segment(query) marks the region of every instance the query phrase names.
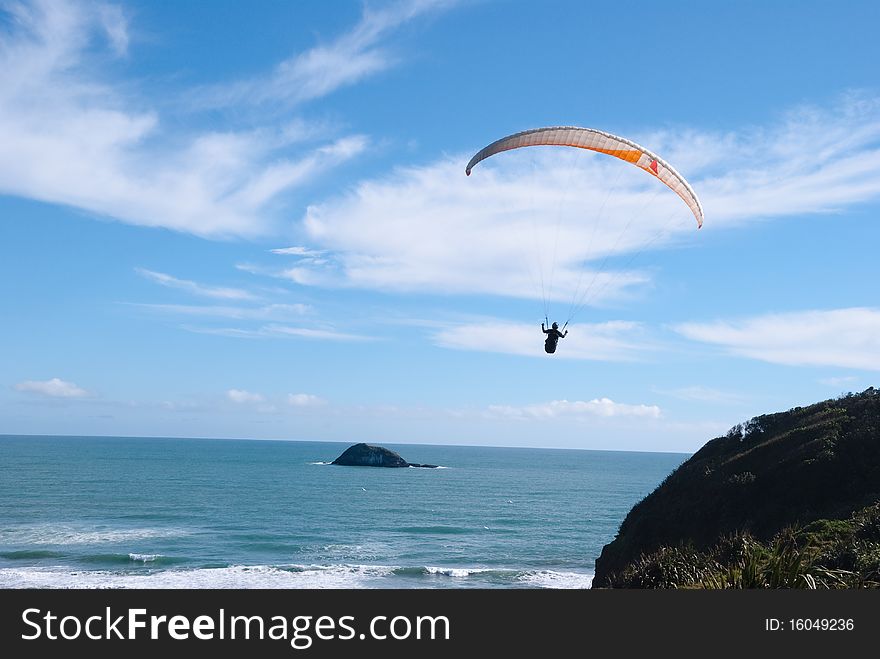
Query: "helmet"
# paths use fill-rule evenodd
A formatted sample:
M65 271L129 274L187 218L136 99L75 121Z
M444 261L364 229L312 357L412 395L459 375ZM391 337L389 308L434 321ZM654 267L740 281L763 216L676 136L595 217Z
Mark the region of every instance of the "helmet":
M553 322L552 324L552 328L554 329L558 329L558 324L557 322Z

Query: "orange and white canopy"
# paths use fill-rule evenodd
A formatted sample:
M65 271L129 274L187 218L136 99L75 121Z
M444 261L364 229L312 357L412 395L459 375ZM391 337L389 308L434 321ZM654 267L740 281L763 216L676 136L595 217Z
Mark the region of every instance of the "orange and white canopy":
M570 146L607 154L633 164L658 178L678 195L687 205L693 213L700 228L703 224L703 209L692 187L674 168L657 155L632 141L597 129L574 127L547 127L524 131L502 138L483 148L471 159L466 168L466 174L470 175L472 168L481 161L495 154L514 149L531 146Z

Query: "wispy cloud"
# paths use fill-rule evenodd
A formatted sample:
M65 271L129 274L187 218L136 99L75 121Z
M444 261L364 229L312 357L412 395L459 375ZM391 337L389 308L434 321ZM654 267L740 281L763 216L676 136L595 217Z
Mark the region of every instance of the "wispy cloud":
M869 370L880 370L880 310L869 308L847 308L833 310L792 312L759 316L740 320L722 320L704 323L693 322L678 325L674 329L687 338L721 347L730 353L777 364L823 366Z
M5 4L0 12L9 16L0 48L0 193L68 205L99 215L142 226L162 227L207 237L264 236L277 228L284 197L327 171L362 154L369 142L365 135L344 135L335 130L314 131L299 120L254 128L251 121L244 130L225 125L212 132L182 132L176 119L160 115L143 80L134 85L112 78L104 60L95 53L130 57L131 28L125 12L115 5L64 0L35 0ZM366 18L352 32L351 43L377 45L390 30L420 12L418 2L411 9L388 10L388 17ZM322 76L318 51L281 70L312 71L316 80ZM344 81L355 82L371 72L362 66L362 76L344 75ZM305 96L315 99L323 90L313 85ZM291 85L302 79L296 73L288 79Z
M47 397L54 398L81 398L89 396L89 392L73 383L56 378L53 378L45 381L24 381L15 385L14 388L19 391L36 394Z
M135 268L136 272L148 279L167 287L182 290L200 296L228 300L249 300L254 299L254 295L242 289L234 288L209 286L189 280L180 279L167 274L142 268Z
M311 249L303 246L293 246L285 248L279 248L270 250L272 253L280 255L287 255L303 257L319 257L325 253L323 251Z
M280 397L274 396L268 397L262 394L238 389L231 389L226 392L226 398L233 403L247 407L261 413L278 413L284 410L277 405L283 401ZM305 410L327 406L328 401L314 394L302 393L286 394L283 400L287 408L292 408L298 410Z
M128 20L122 7L115 5L100 3L95 3L94 9L97 13L98 18L108 41L114 52L117 56L122 57L127 54L129 45L129 40Z
M735 393L727 392L701 385L695 385L691 386L665 390L657 390L658 393L665 394L681 400L692 401L722 403L729 404L743 402L744 396Z
M801 106L790 112L780 124L754 128L701 143L700 147L710 147L699 170L706 172L700 186L705 204L720 225L801 214L833 212L880 197L880 99L852 92L831 108ZM672 153L682 152L682 161L701 157L687 152L688 146L676 147L669 143ZM657 136L664 143L678 140L676 136Z
M833 376L835 377L824 378L819 380L819 383L822 384L833 387L838 387L851 385L859 381L859 378L855 376Z
M258 403L262 403L265 399L262 394L250 392L245 390L233 389L229 389L226 393L227 398L231 401L239 404Z
M343 332L333 329L297 327L277 325L269 325L262 329L270 336L285 336L321 340L341 341L346 342L354 341L355 342L377 340L373 337Z
M330 328L310 328L271 324L252 329L246 328L216 327L202 327L185 325L181 328L194 333L248 339L298 339L347 342L360 342L375 341L377 337L343 332Z
M326 400L316 395L304 393L298 393L296 394L288 394L287 401L289 405L298 408L304 408L322 406L327 404Z
M661 417L661 410L657 405L631 404L618 403L608 398L604 397L587 401L578 401L556 400L548 402L523 406L493 405L487 408L486 415L493 417L502 417L520 419L550 419L562 417L636 417L657 418Z
M641 324L624 321L612 321L599 324L578 324L576 328L572 328L566 338L560 340L554 359L579 359L609 361L633 361L644 357L647 351L657 346L647 336ZM540 327L491 319L478 319L468 324L442 327L431 335L435 345L453 349L494 352L535 357L547 357L542 348L545 336L541 333Z
M312 312L312 307L304 304L273 304L251 307L216 305L189 305L138 303L131 303L131 306L150 311L172 315L213 317L231 319L273 321L282 322L298 319Z
M293 56L280 63L271 74L251 79L199 88L194 95L194 104L211 107L238 106L245 104L260 105L270 103L288 108L329 94L340 88L351 85L398 64L400 59L383 46L383 42L394 30L422 15L441 11L458 4L457 0L403 0L391 3L381 8L365 7L361 20L352 29L329 42Z
M348 195L309 207L303 223L314 244L328 250L324 264L299 263L282 275L303 284L350 286L383 290L495 295L553 299L577 306L586 299L594 301L606 298L647 279L647 274L630 270L609 271L601 266L605 256L635 248L650 229L637 211L654 195L643 180L634 182L634 193L626 199L628 208L609 209L609 216L634 217L629 230L614 222L590 224L582 209L600 207L605 191L595 184L609 163L574 158L568 153L555 161L544 152L534 155L542 161L537 170L517 156L512 171L486 170L483 176L464 177L465 155L422 167L398 169L391 177L362 183ZM578 201L572 204L559 204L562 195Z
M323 263L299 263L283 275L302 284L361 287L380 290L500 295L597 305L651 281L651 273L632 269L647 262L643 252L698 239L707 232L776 217L833 212L880 198L880 99L851 94L830 108L800 108L770 125L723 133L689 130L645 132L631 136L663 155L689 178L702 200L707 215L702 235L677 196L640 170L610 158L577 150L520 149L484 161L466 178L463 169L471 153L462 153L419 166L401 167L385 177L362 181L355 189L309 207L302 223L315 249L328 250Z

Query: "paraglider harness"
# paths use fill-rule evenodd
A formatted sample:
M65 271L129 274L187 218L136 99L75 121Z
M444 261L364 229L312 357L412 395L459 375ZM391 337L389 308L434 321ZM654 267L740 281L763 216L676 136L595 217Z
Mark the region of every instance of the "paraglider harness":
M563 338L566 334L552 325L549 329L545 329L545 324L542 324L542 330L547 336L545 340L545 352L549 354L555 353L559 338ZM546 316L544 320L549 322ZM563 327L564 331L566 323Z

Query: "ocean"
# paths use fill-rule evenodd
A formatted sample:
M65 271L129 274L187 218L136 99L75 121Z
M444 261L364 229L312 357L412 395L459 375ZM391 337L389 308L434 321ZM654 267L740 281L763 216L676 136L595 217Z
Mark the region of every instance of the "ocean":
M385 444L408 461L440 465L439 469L347 467L329 465L349 444L326 442L94 437L0 436L0 588L589 588L600 549L614 537L626 513L687 458L686 454Z

